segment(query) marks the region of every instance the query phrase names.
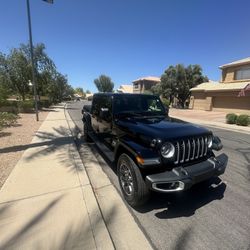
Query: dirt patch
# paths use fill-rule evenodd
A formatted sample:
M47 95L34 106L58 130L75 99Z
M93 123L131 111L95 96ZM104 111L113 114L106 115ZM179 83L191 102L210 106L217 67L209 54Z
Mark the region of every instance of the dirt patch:
M37 130L38 130L42 123L46 118L49 112L47 111L43 111L39 113L39 122L36 121L35 114L19 114L20 118L17 121L17 125L3 129L0 133L0 149L8 149L7 152L0 153L0 188L1 188L11 172L16 164L23 154L24 150L17 150L17 146L21 145L25 145L30 143Z

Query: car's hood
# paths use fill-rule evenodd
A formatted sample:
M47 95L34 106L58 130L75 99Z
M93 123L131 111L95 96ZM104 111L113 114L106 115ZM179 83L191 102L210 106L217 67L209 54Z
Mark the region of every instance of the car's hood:
M117 123L121 130L128 132L133 135L142 137L147 136L146 137L164 140L168 140L180 138L185 138L202 135L208 134L212 133L210 131L198 125L193 124L174 118L168 117L166 118L127 118L119 120Z

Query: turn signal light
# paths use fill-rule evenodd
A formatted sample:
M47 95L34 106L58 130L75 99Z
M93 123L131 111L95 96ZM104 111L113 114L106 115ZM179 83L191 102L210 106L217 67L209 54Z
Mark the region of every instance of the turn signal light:
M138 156L136 156L137 163L142 165L143 163L144 165L144 159L142 157Z

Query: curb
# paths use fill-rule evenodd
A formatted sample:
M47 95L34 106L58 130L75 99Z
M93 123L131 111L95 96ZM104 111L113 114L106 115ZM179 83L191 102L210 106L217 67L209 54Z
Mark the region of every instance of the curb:
M89 177L80 157L79 153L74 141L72 144L74 149L71 153L73 157L80 183L83 183L83 174L87 178L89 183L87 187L82 187L83 197L85 204L87 208L92 230L95 240L97 249L115 249L111 236L106 225L93 189L90 183ZM72 130L73 124L74 124L65 108L67 105L66 103L64 106L64 114L71 134L74 139L75 136L74 132L76 127Z
M99 165L98 161L91 151L87 145L84 145L84 151L86 156L83 163L85 168L93 190L96 199L101 213L110 236L114 245L115 249L152 249L152 247L148 240L139 227L136 222L134 218L120 196L115 188L112 184L107 176ZM75 138L78 137L79 130L77 129L68 112L66 111L69 123L70 129Z

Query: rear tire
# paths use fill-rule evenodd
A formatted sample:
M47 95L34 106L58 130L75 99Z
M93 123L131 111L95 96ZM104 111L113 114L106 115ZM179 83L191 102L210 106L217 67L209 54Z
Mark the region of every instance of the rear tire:
M149 199L150 195L150 191L146 185L146 184L142 176L138 166L136 164L127 154L124 153L120 155L120 156L117 163L117 170L119 182L123 195L126 201L133 207L137 207L143 205Z
M85 122L83 125L83 129L84 133L83 137L86 142L91 142L91 138L89 137L88 132L87 124Z

